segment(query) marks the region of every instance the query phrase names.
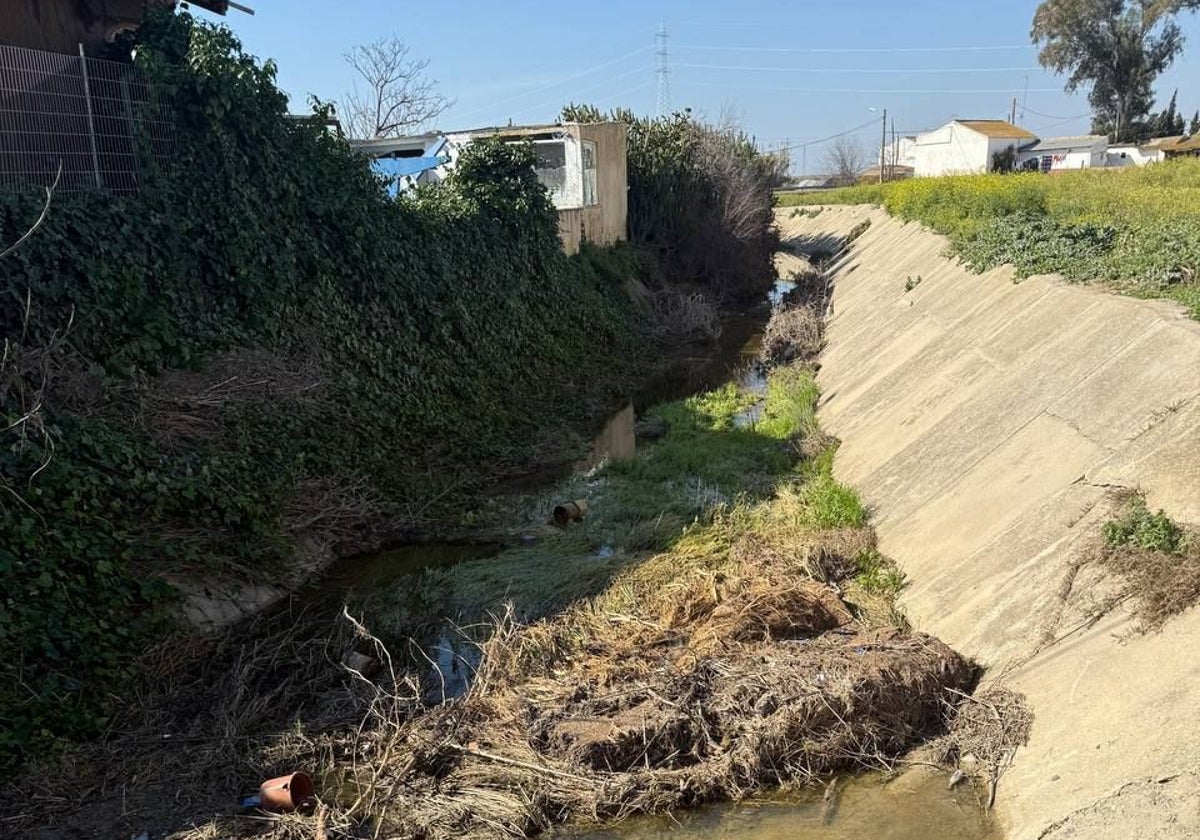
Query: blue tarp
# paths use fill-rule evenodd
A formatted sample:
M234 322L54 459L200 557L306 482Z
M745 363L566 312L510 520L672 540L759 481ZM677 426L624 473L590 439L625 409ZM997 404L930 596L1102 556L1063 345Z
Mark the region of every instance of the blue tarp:
M440 156L430 157L386 158L376 159L372 164L374 171L383 176L390 179L389 194L394 197L398 193L399 185L399 179L405 176L415 176L448 162L449 158Z

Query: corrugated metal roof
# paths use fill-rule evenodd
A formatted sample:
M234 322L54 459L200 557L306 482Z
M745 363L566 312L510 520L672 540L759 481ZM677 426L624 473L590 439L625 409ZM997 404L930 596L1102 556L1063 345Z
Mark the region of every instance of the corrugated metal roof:
M960 124L988 137L1007 139L1011 138L1018 139L1037 139L1036 135L1029 131L1002 120L955 120Z
M1022 149L1024 151L1058 151L1089 148L1101 142L1107 142L1107 138L1102 135L1084 135L1082 136L1074 136L1040 139Z

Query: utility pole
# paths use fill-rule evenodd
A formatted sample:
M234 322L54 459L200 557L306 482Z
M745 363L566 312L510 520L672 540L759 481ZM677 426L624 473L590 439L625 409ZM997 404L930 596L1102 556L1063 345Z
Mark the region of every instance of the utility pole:
M879 184L884 183L884 166L886 158L887 138L887 124L888 120L886 107L882 114L882 130L879 163Z
M1016 125L1017 103L1018 101L1016 95L1012 99L1010 122L1011 125Z
M667 44L668 34L664 21L660 26L656 36L658 44L658 66L656 71L658 79L657 108L657 116L661 118L667 116L671 108L670 97L669 76L670 72L668 62L669 56Z

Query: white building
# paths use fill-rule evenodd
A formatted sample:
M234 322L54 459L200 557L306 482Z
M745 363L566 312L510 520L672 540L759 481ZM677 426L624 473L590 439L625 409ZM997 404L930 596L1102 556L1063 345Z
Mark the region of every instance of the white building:
M940 128L917 136L914 151L914 170L917 177L957 174L985 173L995 169L1000 159L1011 155L1011 164L1015 165L1018 152L1021 146L1037 140L1037 136L1028 131L1002 120L955 120Z
M1110 146L1107 151L1106 165L1115 167L1130 166L1142 166L1164 160L1166 156L1165 148L1173 146L1184 138L1180 136L1172 136L1152 139L1141 144L1123 144Z
M1106 166L1108 145L1107 137L1100 135L1078 136L1039 139L1022 147L1019 152L1017 163L1019 169L1047 173L1057 171Z

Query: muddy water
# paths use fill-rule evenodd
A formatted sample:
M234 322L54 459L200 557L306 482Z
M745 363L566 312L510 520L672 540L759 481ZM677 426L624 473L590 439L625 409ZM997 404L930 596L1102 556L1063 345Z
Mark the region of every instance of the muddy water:
M608 830L557 834L557 840L718 840L735 837L739 840L996 840L1000 835L980 807L976 793L968 784L947 791L944 775L923 772L910 774L886 785L881 777L867 776L835 784L833 797L825 798L820 791L800 797L760 801L750 804L716 806L678 814L671 818L636 818Z

